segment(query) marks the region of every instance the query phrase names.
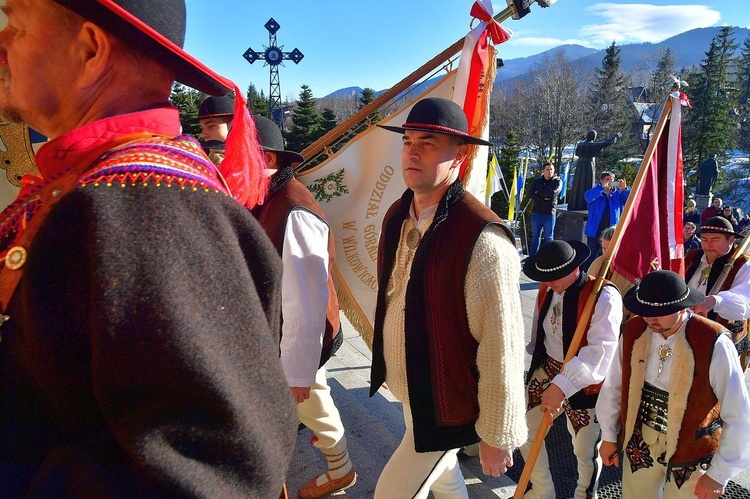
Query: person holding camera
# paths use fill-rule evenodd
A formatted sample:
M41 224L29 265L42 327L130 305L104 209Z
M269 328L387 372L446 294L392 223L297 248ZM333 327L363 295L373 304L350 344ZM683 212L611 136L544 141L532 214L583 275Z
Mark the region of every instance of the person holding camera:
M618 222L630 192L625 179L615 179L614 173L610 171L605 171L600 174L599 183L584 193L584 197L587 203L589 215L584 231L591 254L586 262L581 266L586 271L593 261L600 253L599 241L602 232L608 227Z

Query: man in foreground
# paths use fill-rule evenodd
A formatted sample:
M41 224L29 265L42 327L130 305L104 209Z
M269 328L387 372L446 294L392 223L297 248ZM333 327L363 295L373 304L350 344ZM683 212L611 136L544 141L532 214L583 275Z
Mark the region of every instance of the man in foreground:
M182 0L139 1L133 0L7 0L3 9L9 21L0 34L0 114L7 119L23 121L50 138L35 156L42 178L27 178L19 199L0 216L0 294L3 318L0 334L0 497L178 497L278 497L295 443L294 408L278 358L278 336L280 261L264 232L246 208L261 200L264 190L262 160L253 132L248 142L235 144L234 153L243 157L243 182L232 176L240 163L225 160L226 183L192 138L179 135L179 113L168 101L173 80L221 96L234 86L182 51L186 11ZM237 120L254 132L248 113Z
M467 160L468 144L487 145L486 141L470 136L466 117L459 105L446 99L428 98L416 102L402 127L382 126L403 135L402 173L408 189L385 216L378 255L379 288L375 321L370 396L374 395L384 382L396 398L402 402L406 429L403 439L382 472L375 491L376 499L426 498L431 490L436 497L465 498L469 496L455 455L461 447L479 442L479 456L485 475L500 476L513 464L512 451L526 440L526 428L523 416L523 327L519 291L519 258L510 232L491 211L464 190L458 175L462 163Z
M283 136L277 125L267 118L258 115L254 117L271 182L267 199L255 211L258 219L270 238L282 259L284 270L282 285L282 329L280 354L289 387L296 402L299 420L314 433L312 444L320 450L328 462L328 472L307 482L298 493L300 499L316 499L353 485L357 478L349 457L344 427L327 383L325 364L343 342L343 333L340 326L338 301L330 270L334 261L334 240L321 208L307 188L295 179L292 164L302 162L303 158L299 153L285 150Z
M635 316L626 322L613 365L604 383L597 405L603 440L600 451L604 464L619 466L622 449L624 454L622 487L624 499L649 497L713 499L723 494L728 481L750 465L750 451L746 443L750 435L750 403L743 375L728 332L719 324L693 313L689 309L705 299L700 291L686 285L679 275L670 271L656 271L647 275L624 297L624 304Z
M568 421L568 427L578 465L578 484L573 497L580 499L596 496L601 466L598 451L601 433L594 409L601 384L607 373L615 351L622 315L622 299L616 287L606 281L601 290L591 316L583 316L585 306L596 282L578 267L590 256L587 246L579 241L554 241L543 246L535 256L528 258L524 264L524 272L530 279L541 281L532 326L532 338L527 348L532 357L527 379L527 419L531 436L535 435L544 417L555 418L564 411ZM549 467L549 461L546 448L543 444L530 477L532 488L525 493L526 498L554 499L556 495ZM571 360L563 365L579 322L585 324L586 332ZM520 449L526 460L532 446L532 440Z

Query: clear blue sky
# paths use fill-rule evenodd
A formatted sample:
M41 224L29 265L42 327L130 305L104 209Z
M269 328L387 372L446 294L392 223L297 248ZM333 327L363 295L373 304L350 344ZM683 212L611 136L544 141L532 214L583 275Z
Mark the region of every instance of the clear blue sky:
M289 60L279 69L282 98L295 99L304 83L310 87L315 97L322 97L340 88L354 86L383 90L393 85L466 34L470 28L470 10L473 0L379 0L375 1L311 0L186 0L188 15L185 49L223 75L233 79L244 91L250 83L269 94L269 68L258 61L251 65L241 56L248 47L261 52L270 40L264 25L272 16L281 26L277 34L277 43L286 53L297 47L305 56L298 66ZM607 47L613 40L620 44L661 41L671 36L694 28L729 24L742 27L750 27L750 11L745 0L708 0L692 3L669 0L651 0L647 3L635 3L618 0L599 2L584 0L560 0L546 10L533 3L531 13L519 21L509 20L502 24L514 31L514 38L499 47L499 57L507 59L530 56L566 43L574 43L597 49ZM502 1L493 1L496 14L507 5Z

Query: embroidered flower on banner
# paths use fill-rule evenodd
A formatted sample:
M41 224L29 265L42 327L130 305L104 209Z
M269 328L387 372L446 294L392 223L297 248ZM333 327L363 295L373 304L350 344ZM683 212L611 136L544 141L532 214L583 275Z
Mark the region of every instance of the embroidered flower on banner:
M331 201L334 197L338 197L350 193L347 187L344 183L344 169L340 169L340 170L318 179L311 183L308 188L315 198L320 203Z

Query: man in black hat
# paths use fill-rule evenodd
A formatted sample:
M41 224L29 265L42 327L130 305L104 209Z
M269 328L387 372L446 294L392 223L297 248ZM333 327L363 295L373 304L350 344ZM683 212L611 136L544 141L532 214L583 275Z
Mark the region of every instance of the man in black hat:
M469 497L456 457L459 448L479 442L479 455L484 473L496 477L512 465L512 451L527 439L523 415L523 325L518 288L519 259L512 234L495 214L464 190L458 172L468 157L468 144L485 145L489 143L468 134L467 118L460 106L446 99L428 98L416 102L402 127L382 126L402 135L402 173L408 189L385 215L378 254L379 289L375 317L370 396L374 395L384 383L402 404L406 429L401 443L381 473L374 498L427 497L430 490L438 497Z
M622 450L624 454L622 487L624 499L660 497L677 498L715 498L720 496L729 480L750 465L750 404L744 378L728 332L719 324L693 313L690 308L704 302L704 294L686 284L678 274L670 271L655 271L646 276L624 296L624 304L634 315L624 326L614 361L602 388L596 408L602 431L603 442L600 451L604 464L619 466Z
M596 496L601 466L598 450L601 434L594 409L599 391L613 358L623 314L622 299L616 287L605 281L590 317L583 315L585 305L594 289L595 281L578 267L590 256L587 245L579 241L553 241L542 246L537 254L524 262L523 272L530 278L541 282L532 325L532 338L527 348L532 357L527 377L527 419L533 436L544 417L556 418L561 412L565 413L578 466L578 483L574 498L579 499ZM530 476L532 487L524 497L552 499L556 497L546 449L543 445ZM577 349L575 356L563 365L577 327L580 322L585 323L586 332ZM532 445L531 440L520 450L526 459Z
M229 132L232 128L234 113L235 100L229 96L209 96L200 104L197 119L201 128L201 137L206 141L213 141L226 142Z
M337 296L330 271L335 258L333 236L319 205L308 189L294 177L293 164L303 161L303 157L295 152L285 150L283 137L277 125L267 118L258 115L254 117L271 182L267 198L254 212L282 258L285 271L283 276L281 317L282 321L280 354L289 387L296 401L299 420L314 433L313 445L320 450L328 462L328 472L307 482L297 494L303 499L315 499L352 486L358 478L349 459L344 427L327 385L325 364L343 341Z
M705 301L693 307L695 312L718 322L726 327L732 334L743 369L747 368L747 358L750 345L747 334L750 315L750 257L745 253L735 255L735 239L744 237L735 231L730 222L725 217L717 216L709 219L698 230L701 241L701 248L687 253L685 257L685 279L688 284L706 295ZM723 273L728 264L729 272Z
M278 355L281 264L272 244L246 207L255 205L265 192L261 155L249 113L239 112L233 126L254 132L233 151L244 159L242 177L235 176L237 163L224 161L221 177L193 138L180 135L179 111L168 103L174 79L208 93L222 96L237 87L182 51L186 11L183 0L8 0L1 3L9 21L0 34L0 113L5 118L25 122L50 138L35 157L42 177L27 178L18 200L0 215L0 481L0 497L278 497L294 449L296 420Z

